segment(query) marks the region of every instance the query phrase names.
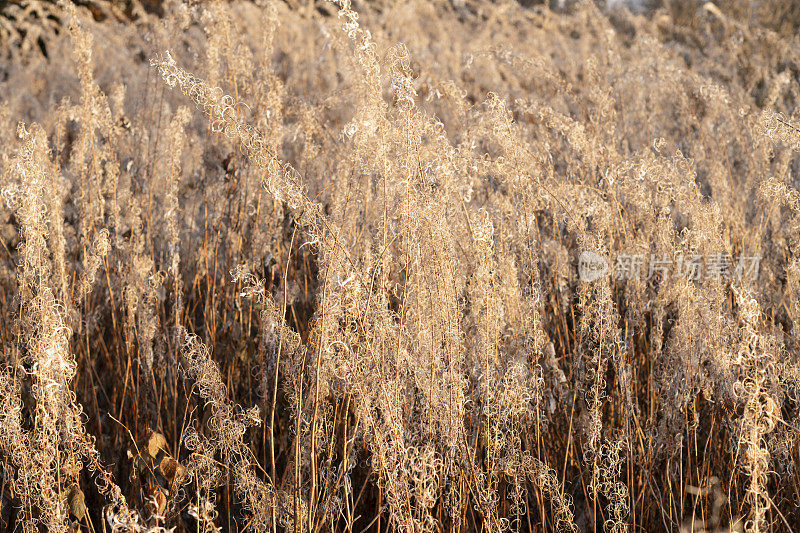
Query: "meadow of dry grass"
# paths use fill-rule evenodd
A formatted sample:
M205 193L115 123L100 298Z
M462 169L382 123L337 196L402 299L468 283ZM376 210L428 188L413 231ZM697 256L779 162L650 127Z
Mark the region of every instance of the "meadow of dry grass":
M658 2L632 13L620 2L523 2L476 0L357 1L87 1L73 3L22 0L0 3L0 529L26 532L284 531L294 533L800 531L800 38L796 2Z

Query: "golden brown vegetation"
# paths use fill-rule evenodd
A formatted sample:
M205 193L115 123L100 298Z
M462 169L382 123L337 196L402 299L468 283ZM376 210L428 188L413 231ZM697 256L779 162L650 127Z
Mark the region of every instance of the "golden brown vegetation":
M669 3L641 14L585 2L546 7L478 0L383 2L147 2L94 2L85 7L28 0L1 6L0 121L0 363L0 520L6 531L258 531L320 532L525 531L780 531L800 526L800 368L798 334L800 315L800 46L793 3ZM589 282L578 270L581 256L608 261L611 271ZM639 276L619 270L633 255L646 258ZM738 257L759 257L758 271L744 271Z

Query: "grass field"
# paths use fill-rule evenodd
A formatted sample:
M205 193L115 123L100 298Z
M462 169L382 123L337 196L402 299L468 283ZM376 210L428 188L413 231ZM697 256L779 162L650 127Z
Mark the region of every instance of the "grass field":
M467 0L357 1L87 1L71 3L21 0L0 3L0 527L6 531L392 533L585 531L772 532L800 530L800 36L800 8L794 1L534 2Z

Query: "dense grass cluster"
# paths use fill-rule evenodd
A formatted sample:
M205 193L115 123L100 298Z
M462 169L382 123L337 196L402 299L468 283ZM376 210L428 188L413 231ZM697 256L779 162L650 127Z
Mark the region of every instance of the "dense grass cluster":
M676 2L629 11L622 2L553 2L551 6L485 0L335 1L197 1L56 3L27 0L0 5L0 518L5 531L287 531L292 533L578 531L782 531L800 528L800 92L800 48L793 2Z

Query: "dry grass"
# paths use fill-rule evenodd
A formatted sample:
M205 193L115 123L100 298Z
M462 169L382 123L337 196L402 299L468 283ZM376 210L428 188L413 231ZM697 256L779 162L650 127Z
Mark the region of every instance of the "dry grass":
M0 122L0 476L0 524L8 531L287 531L291 532L782 531L800 526L800 368L798 334L800 315L800 47L792 3L702 4L675 1L639 14L582 2L548 6L476 0L385 2L148 2L91 2L91 8L32 0L1 5ZM579 273L579 256L608 261L611 271L591 282ZM736 270L740 256L761 258L756 275ZM642 256L641 275L621 275L633 256Z

